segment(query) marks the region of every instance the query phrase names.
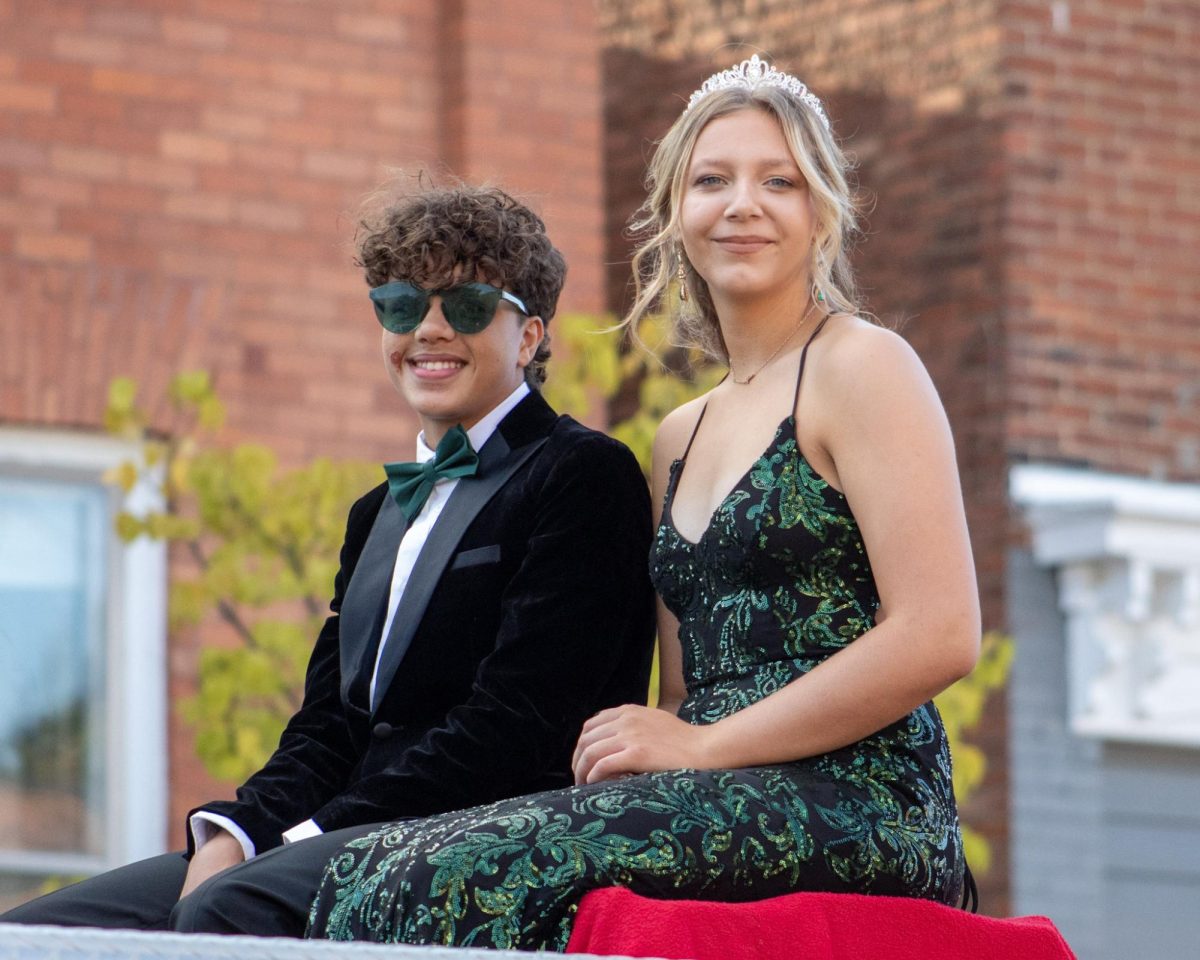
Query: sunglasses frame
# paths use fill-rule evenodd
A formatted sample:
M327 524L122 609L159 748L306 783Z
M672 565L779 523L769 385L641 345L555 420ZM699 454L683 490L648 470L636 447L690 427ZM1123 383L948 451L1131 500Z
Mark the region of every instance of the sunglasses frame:
M427 290L410 281L393 281L373 288L369 292L377 318L384 329L397 334L407 334L418 328L428 314L433 296L441 296L443 301L443 316L456 333L468 335L481 332L489 326L501 301L512 303L526 318L531 315L524 302L509 291L481 282L464 283L437 290ZM472 291L483 301L488 297L495 296L495 304L486 321L477 326L471 323L463 324L453 305L453 297L458 291ZM415 293L425 298L418 317L411 325L389 322L385 304L402 292L410 297ZM451 302L447 304L447 295L451 296Z

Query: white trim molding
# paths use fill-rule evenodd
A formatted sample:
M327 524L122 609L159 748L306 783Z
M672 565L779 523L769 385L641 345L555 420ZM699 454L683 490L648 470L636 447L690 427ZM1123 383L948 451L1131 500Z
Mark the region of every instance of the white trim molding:
M92 872L164 852L167 836L168 775L167 713L167 551L164 543L143 538L124 545L112 530L110 514L106 549L110 570L106 608L107 666L105 681L106 718L105 753L108 770L103 863L85 857L6 854L0 868L61 870L67 872ZM0 427L0 471L17 476L54 477L100 484L106 471L140 455L137 445L109 436L65 430ZM163 507L161 493L155 484L142 482L124 497L116 487L110 488L114 508L140 513Z
M1176 484L1047 465L1015 465L1010 472L1010 496L1028 524L1034 561L1056 570L1059 605L1066 618L1069 722L1074 733L1097 738L1200 748L1200 485Z

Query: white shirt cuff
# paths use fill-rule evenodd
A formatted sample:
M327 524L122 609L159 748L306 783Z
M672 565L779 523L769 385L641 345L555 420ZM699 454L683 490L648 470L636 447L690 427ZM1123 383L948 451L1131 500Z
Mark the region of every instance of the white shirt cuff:
M218 828L227 831L239 842L246 860L253 858L256 854L255 845L243 829L228 817L205 811L199 811L190 816L189 825L197 852L213 836Z
M322 835L323 831L314 820L309 819L281 833L285 844L292 843L304 839L316 836Z

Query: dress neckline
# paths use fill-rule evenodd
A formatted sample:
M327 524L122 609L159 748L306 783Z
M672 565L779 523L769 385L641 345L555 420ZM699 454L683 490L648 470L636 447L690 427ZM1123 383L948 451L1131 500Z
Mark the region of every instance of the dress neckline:
M676 489L686 460L686 454L672 461L663 511L660 523L668 524L679 538L692 547L699 545L711 530L716 519L731 498L738 492L757 466L771 455L780 444L780 435L789 427L794 426L795 420L794 414L789 414L780 422L771 441L766 448L737 479L733 486L712 511L704 528L695 541L688 539L677 526L673 517L673 506Z
M778 425L772 440L764 451L739 477L728 493L719 501L710 514L706 525L695 542L686 538L676 525L673 518L673 505L675 493L689 454L707 411L708 401L705 401L687 444L681 456L672 461L669 472L668 485L661 522L668 523L679 538L693 547L701 543L712 528L714 521L731 498L737 493L754 469L780 445L782 435L786 432L790 434L795 443L797 457L810 471L832 489L815 470L800 450L796 426L796 412L801 384L809 348L828 322L829 314L825 315L806 340L800 355L791 411Z

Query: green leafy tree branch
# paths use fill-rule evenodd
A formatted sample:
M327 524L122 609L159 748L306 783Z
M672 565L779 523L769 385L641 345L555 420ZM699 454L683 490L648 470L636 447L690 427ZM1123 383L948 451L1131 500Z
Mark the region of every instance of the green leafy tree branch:
M118 465L108 478L127 492L143 482L159 487L164 508L142 514L120 513L115 525L126 542L143 535L180 545L194 572L174 578L169 593L169 623L173 630L196 626L214 612L238 640L234 646L208 646L199 653L197 693L180 704L182 716L196 727L198 756L213 776L234 781L244 779L269 756L289 715L299 706L305 666L333 583L348 504L380 478L378 465L317 460L305 468L281 470L273 452L259 443L219 447L215 439L225 413L206 372L187 372L174 377L168 390L175 422L165 434L150 430L133 381L123 377L112 382L104 421L109 431L137 442L141 456Z

